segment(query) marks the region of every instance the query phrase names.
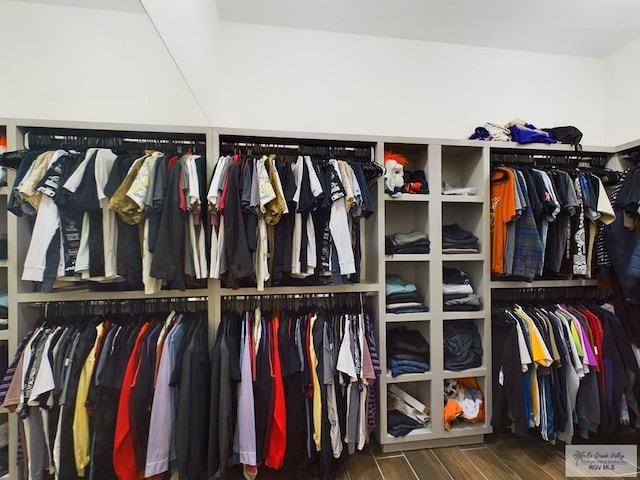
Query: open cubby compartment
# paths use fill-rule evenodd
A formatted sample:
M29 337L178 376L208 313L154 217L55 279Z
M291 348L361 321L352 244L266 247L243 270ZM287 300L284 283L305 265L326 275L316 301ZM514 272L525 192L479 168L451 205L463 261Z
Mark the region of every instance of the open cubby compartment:
M458 385L458 393L461 388L459 382L463 379L475 380L477 383L482 393L482 399L484 410L484 418L480 417L473 421L470 419L464 419L460 417L451 423L451 429L447 432L445 429L445 434L458 433L473 434L474 429L481 433L485 433L488 421L488 416L492 413L488 411L487 392L487 380L485 376L470 376L464 377L460 376L458 377L445 377L443 388L443 395L447 381L455 381ZM468 405L465 409L466 412L472 412L471 405ZM448 385L449 392L452 388L451 385Z
M409 382L399 384L387 385L387 394L392 390L399 389L412 397L425 407L427 407L428 415L433 415L433 410L431 402L431 381L427 380L423 381ZM405 438L427 433L431 433L431 421L423 428L418 428L413 430L404 437L395 437L388 433L388 421L383 422L387 425L387 438L390 439L401 440ZM391 406L387 398L387 410L389 410Z
M428 307L430 306L429 287L429 261L401 261L399 262L386 262L386 275L397 274L404 280L415 285L418 292L422 298L424 304ZM396 315L400 316L401 314Z
M429 182L428 169L428 145L424 144L385 143L385 152L390 152L405 157L407 164L403 166L405 172L409 171L410 172L421 170L425 173L426 180ZM414 199L418 198L422 195L412 194L403 194L402 197L408 197Z
M394 378L391 374L388 363L389 363L389 334L392 330L406 328L411 334L420 335L429 345L429 349L431 353L431 342L430 321L415 321L413 322L395 322L386 324L386 332L387 344L386 349L387 355L385 368L386 368L385 372L388 373L388 378L390 379ZM403 376L405 378L410 378L415 374L402 374L396 377L395 376L396 381L401 381ZM431 370L431 357L429 356L428 362L430 367L428 371L429 373Z
M415 231L423 233L429 238L428 203L418 202L385 202L385 235L390 235L398 233L407 233Z
M485 170L483 159L483 147L455 146L442 146L442 165L441 172L443 187L445 183L460 187L476 187L476 195L484 196Z
M442 203L442 225L458 224L461 229L473 233L478 239L480 253L485 252L489 245L483 245L484 232L488 224L487 219L483 217L483 205L480 203Z
M481 299L482 308L486 307L486 299L483 297L486 278L485 280L483 273L484 264L482 260L461 261L447 261L443 261L443 268L454 268L462 271L468 275L474 293L480 295Z
M445 350L443 345L443 358L444 374L446 378L453 377L460 377L471 376L486 368L487 360L491 354L491 352L487 351L485 337L485 319L477 318L462 318L458 319L448 319L443 321L445 326L446 325L455 329L456 325L468 325L471 321L477 329L480 339L480 344L482 347L482 355L480 365L476 365L467 369L455 370L446 368L445 361ZM443 328L443 343L445 334Z
M408 165L405 166L405 169L411 171L418 170L422 170L426 173L427 172L428 158L428 145L424 144L385 143L384 147L385 151L404 156L408 161Z

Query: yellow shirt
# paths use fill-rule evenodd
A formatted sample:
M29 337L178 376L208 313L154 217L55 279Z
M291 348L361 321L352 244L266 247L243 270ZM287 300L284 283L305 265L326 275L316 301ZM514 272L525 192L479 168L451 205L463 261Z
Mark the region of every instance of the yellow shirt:
M89 416L85 405L87 398L92 374L94 369L96 349L104 327L102 323L96 327L97 334L96 341L83 366L80 374L76 399L72 430L74 446L74 454L77 472L79 477L84 477L85 469L90 460L89 451Z
M313 315L310 321L311 340L310 343L310 357L312 366L313 396L313 425L314 423L313 436L314 441L317 451L321 451L321 429L322 413L321 390L317 373L318 359L314 348L313 333L313 329L317 316Z

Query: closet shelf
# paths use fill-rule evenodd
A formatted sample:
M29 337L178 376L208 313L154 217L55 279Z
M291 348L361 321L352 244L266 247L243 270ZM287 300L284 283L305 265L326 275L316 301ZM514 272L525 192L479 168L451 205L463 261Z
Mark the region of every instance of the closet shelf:
M484 203L484 196L478 195L446 195L442 194L442 203Z
M443 377L450 379L472 377L483 377L487 375L487 369L484 367L476 367L478 368L473 368L460 371L456 371L446 370L443 371Z
M387 433L386 436L386 443L403 443L408 440L412 441L428 440L434 438L434 434L431 428L426 427L424 428L416 429L409 432L406 436L400 437L395 437Z
M388 373L386 375L386 380L387 384L398 383L416 382L423 381L428 381L432 379L432 375L430 371L425 373L416 373L404 374L394 377Z
M1 187L0 188L0 196L4 195L7 196L9 195L10 191L10 190L8 186L3 186ZM1 476L0 478L2 478Z
M484 309L479 311L450 311L442 313L442 320L451 320L468 319L485 318L489 315Z
M80 291L76 290L67 292L41 293L20 293L17 295L18 303L26 304L31 303L54 302L66 301L71 302L75 301L108 300L143 300L152 299L175 298L209 297L209 289L193 289L184 291L176 290L163 290L155 294L146 294L142 291L120 291L116 292L84 291Z
M479 423L475 424L469 423L463 424L454 424L449 431L445 431L444 434L447 437L467 436L477 434L488 434L492 432L492 428L488 425L484 423Z
M7 268L8 266L8 260L4 259L2 260L0 260L0 268Z
M431 199L429 194L410 194L402 193L397 197L393 197L389 194L384 194L384 200L391 202L406 201L423 202L427 202Z
M220 295L224 297L226 296L265 295L296 295L334 293L363 293L378 292L380 284L371 282L362 282L356 284L334 285L300 286L291 286L265 287L264 291L260 291L255 287L244 287L236 289L220 289Z
M9 330L7 329L3 329L5 330L0 330L0 341L8 341L9 339Z
M452 261L481 261L485 259L485 255L482 253L476 253L454 254L449 254L443 253L442 258L443 262Z
M431 254L394 254L392 255L385 255L385 261L394 262L414 262L427 261L431 260Z
M432 319L432 314L429 312L422 312L418 313L413 313L399 314L387 313L384 318L385 322L393 323L398 322L428 321Z
M562 287L574 287L597 286L599 282L595 279L576 279L574 280L534 280L533 282L515 281L491 281L489 286L493 289L529 288Z

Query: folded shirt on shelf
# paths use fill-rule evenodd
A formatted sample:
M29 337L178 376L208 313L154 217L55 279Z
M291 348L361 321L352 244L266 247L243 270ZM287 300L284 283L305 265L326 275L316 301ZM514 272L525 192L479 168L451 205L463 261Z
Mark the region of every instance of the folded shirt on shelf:
M480 253L479 244L471 244L467 246L455 245L447 244L443 244L443 254L455 254L476 253Z
M448 284L470 284L471 282L470 277L463 271L459 269L455 268L447 267L443 267L443 283Z
M428 312L429 308L423 304L418 305L420 306L410 307L389 308L388 305L386 309L387 313L400 314L419 313Z
M460 294L474 294L473 287L469 284L448 284L446 282L443 286L443 295Z
M442 191L442 194L447 195L477 195L477 187L458 187L445 181Z
M403 279L400 275L396 274L391 274L386 276L385 281L385 293L387 296L391 294L402 293L409 293L414 292L418 289L415 285Z
M471 232L463 229L456 223L449 225L443 225L442 239L443 249L443 253L459 253L453 250L461 248L461 253L470 253L470 251L479 252L479 239Z
M449 320L444 322L443 329L444 345L444 370L459 371L481 366L483 351L481 338L476 323L471 320Z
M429 253L430 249L430 243L426 236L423 232L419 232L402 233L398 233L391 235L385 236L385 254L389 255L396 254L422 254Z
M387 304L403 303L410 302L415 302L422 303L423 301L422 296L416 291L406 293L396 293L388 295L386 297Z
M430 367L427 362L422 362L410 360L401 360L393 358L390 358L388 364L389 362L389 369L393 378L403 374L414 373L424 373L429 371Z
M387 430L389 434L395 437L400 437L405 436L415 429L424 428L423 424L401 412L396 410L389 410L387 413Z
M403 357L405 359L414 359L421 361L428 362L429 358L430 348L428 343L420 333L416 330L410 330L405 326L391 329L387 332L387 352L388 356L405 355L413 355L413 358Z
M481 301L480 296L474 293L466 295L443 295L443 311L476 311L481 309Z

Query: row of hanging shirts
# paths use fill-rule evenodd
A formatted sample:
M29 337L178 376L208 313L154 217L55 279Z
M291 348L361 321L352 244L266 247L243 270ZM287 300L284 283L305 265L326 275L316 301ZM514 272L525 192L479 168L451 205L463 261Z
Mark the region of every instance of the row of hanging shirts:
M210 474L219 469L224 477L229 465L238 463L250 468L262 465L276 469L282 468L286 478L294 478L298 467L304 460L320 458L326 472L335 472L337 458L363 449L375 424L377 404L376 378L381 374L372 321L364 311L347 307L302 307L297 309L273 308L260 302L255 308L244 310L225 309L212 352L212 398L210 452Z
M23 445L27 454L29 478L34 480L49 477L67 480L75 478L133 480L140 478L161 478L168 472L178 472L181 478L206 478L208 398L209 374L206 313L172 312L138 315L131 314L79 315L47 318L24 338L3 381L3 406L19 413L24 429Z
M42 292L51 292L55 282L80 280L114 284L125 282L133 289L144 287L145 293L157 293L164 286L183 290L192 281L208 278L208 269L204 215L204 180L206 176L204 157L195 154L171 155L156 151L148 151L140 155L127 153L118 155L110 149L88 148L84 154L65 150L39 152L26 151L18 168L8 207L15 215L34 217L33 229L22 273L22 280L42 283Z
M500 428L511 422L516 433L527 435L530 428L536 429L544 440L555 443L556 439L571 444L574 434L584 438L599 434L608 434L640 427L640 411L637 404L640 397L639 367L640 352L627 336L622 322L607 304L600 306L591 301L571 304L495 306L492 313L494 354L493 425Z
M613 223L615 215L602 179L616 181L618 177L609 175L609 170L545 168L501 165L491 169L491 251L492 255L491 272L501 278L523 279L529 281L544 275L565 278L593 278L592 268L596 258L596 243L599 251L603 249L601 242L596 242L596 235L601 236L602 226Z
M243 157L236 155L219 157L208 191L207 197L212 226L210 277L223 279L227 288L255 284L260 291L266 286L309 281L314 283L331 281L335 284L360 281L360 219L370 217L374 210L363 169L358 162L325 158L321 159L300 155L292 164L275 154Z

